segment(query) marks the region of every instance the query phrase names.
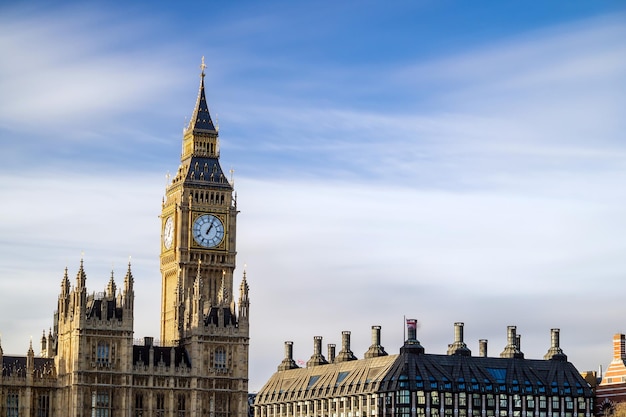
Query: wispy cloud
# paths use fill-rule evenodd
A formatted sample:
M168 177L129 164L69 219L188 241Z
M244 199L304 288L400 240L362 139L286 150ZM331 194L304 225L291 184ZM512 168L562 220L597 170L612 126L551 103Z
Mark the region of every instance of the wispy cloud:
M0 64L0 91L3 97L0 103L0 125L13 132L23 131L38 132L43 128L52 133L64 130L66 138L77 140L76 133L91 128L97 131L108 127L118 117L132 113L156 100L162 102L161 96L180 86L181 80L176 70L176 56L181 53L168 43L142 49L140 40L146 32L156 33L156 28L149 22L122 20L119 16L99 10L73 6L70 13L63 9L49 15L29 14L19 9L5 13L0 18L0 46L7 57ZM153 109L153 115L161 110Z

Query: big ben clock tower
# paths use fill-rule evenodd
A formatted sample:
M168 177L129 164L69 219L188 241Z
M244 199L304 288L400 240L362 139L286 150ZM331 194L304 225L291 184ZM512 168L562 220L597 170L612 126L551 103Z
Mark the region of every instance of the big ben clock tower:
M205 66L203 57L198 97L189 125L183 130L181 162L176 174L167 185L161 213L161 245L160 266L162 279L160 346L172 346L183 350L191 365L190 399L192 406L190 415L212 415L216 417L246 417L248 408L249 302L245 270L239 288L238 306L236 306L233 291L233 274L236 264L236 228L237 208L233 185L225 175L220 164L218 129L210 115L205 95L204 74ZM177 360L174 352L170 360ZM179 410L185 403L177 403Z
M176 342L181 343L202 328L218 307L232 307L233 317L222 318L222 323L237 319L232 298L236 251L236 225L237 209L233 186L220 166L218 129L212 119L207 104L204 85L205 67L203 57L199 92L191 120L183 132L181 163L176 173L167 186L162 208L161 221L162 232L160 266L162 277L161 318L161 343L168 344ZM241 291L245 285L246 293L243 302L247 303L247 285L244 278ZM247 321L247 308L244 315Z

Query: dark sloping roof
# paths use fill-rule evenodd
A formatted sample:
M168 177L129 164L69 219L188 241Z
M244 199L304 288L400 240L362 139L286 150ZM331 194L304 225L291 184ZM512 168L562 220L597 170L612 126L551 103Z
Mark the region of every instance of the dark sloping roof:
M425 354L422 347L411 349L402 349L400 354L381 357L277 371L259 392L254 403L258 405L279 402L352 395L370 392L393 392L403 389L414 391L497 393L536 395L551 395L593 398L593 391L571 363L561 360L534 360L518 358L501 358L454 355Z
M204 84L204 70L201 75L201 80L199 93L195 108L189 125L189 129L193 129L193 133L202 132L218 133L217 131L211 117L206 100Z
M205 323L204 321L205 326L211 324L218 325L219 323L218 316L219 310L222 310L224 318L224 325L227 326L231 325L233 326L237 326L237 320L235 315L231 311L229 307L212 307L209 312L209 313L205 318Z
M293 401L305 399L326 398L333 396L348 395L352 394L377 392L380 383L397 359L399 355L391 355L351 361L278 371L270 378L259 392L255 398L255 405L286 401Z
M87 318L94 318L110 320L114 318L121 321L123 315L123 311L121 308L117 308L115 299L91 299L87 301L86 314ZM106 317L102 317L103 305L106 305Z
M190 361L186 350L182 346L168 347L164 347L149 345L133 345L133 364L137 365L141 364L148 365L150 356L150 348L154 349L153 366L178 367L190 367ZM172 349L174 349L174 364L171 363L172 356L171 358Z
M591 388L571 363L559 360L538 360L515 358L482 357L459 355L414 354L404 353L395 364L380 386L386 390L396 390L402 375L408 385L408 389L429 391L434 390L477 392L497 392L558 395L592 396Z
M26 356L2 356L2 376L26 377L27 358ZM46 358L34 357L34 371L44 375L54 373L55 366L54 363L54 359L50 358Z
M193 183L196 185L205 185L232 190L232 186L225 175L217 158L196 156L191 158L188 170L186 174L185 183Z

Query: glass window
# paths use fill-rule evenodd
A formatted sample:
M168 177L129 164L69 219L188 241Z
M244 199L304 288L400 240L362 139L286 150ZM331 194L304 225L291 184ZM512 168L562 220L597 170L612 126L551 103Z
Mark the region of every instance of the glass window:
M395 414L399 417L410 417L411 413L410 412L410 407L406 406L401 406L397 408L397 413Z
M108 342L100 341L97 345L97 349L96 353L97 355L96 359L97 363L102 364L104 364L109 363L110 359L110 347Z
M409 390L401 390L396 393L396 403L401 404L410 404L410 394Z
M543 410L547 409L547 400L546 396L540 396L539 399L539 406L541 410Z
M176 416L179 417L185 417L186 415L186 398L185 394L179 394L177 397L177 412Z
M110 417L110 400L109 393L104 391L97 391L92 393L92 417Z
M50 396L48 392L44 392L39 394L37 398L36 411L36 417L49 417L50 413Z
M159 417L164 417L165 415L165 397L163 393L157 393L156 396L156 416Z
M135 394L134 412L134 416L137 417L142 417L143 415L144 410L143 399L144 401L143 394L139 392Z
M19 393L16 391L9 391L8 395L7 396L7 417L18 417L19 415Z
M416 396L417 394L417 404L419 405L423 405L426 403L425 400L425 395L424 391L417 391Z
M219 369L226 369L226 353L224 348L220 347L219 347L215 350L214 359L214 368Z
M436 391L434 391L430 393L431 401L430 399L431 408L436 407L437 407L437 409L440 404L439 393Z

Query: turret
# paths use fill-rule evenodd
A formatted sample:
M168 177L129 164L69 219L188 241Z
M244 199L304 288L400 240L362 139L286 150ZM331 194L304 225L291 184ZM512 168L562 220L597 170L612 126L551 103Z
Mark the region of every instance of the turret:
M84 270L84 262L82 258L81 257L79 270L76 277L76 289L86 289L86 274Z
M27 356L26 367L29 374L31 374L34 370L34 352L32 344L32 338L31 338L29 346L29 351L28 349Z
M40 356L43 357L47 357L47 340L45 330L43 330L43 333L41 339L41 351Z
M239 320L247 322L248 318L250 301L249 303L249 288L246 277L246 272L244 269L242 281L240 285L239 306Z
M229 300L229 294L227 288L225 284L225 273L223 270L222 275L222 277L220 287L218 291L217 298L217 304L221 306L228 304Z
M49 332L47 338L48 339L47 344L47 351L45 356L49 358L51 358L55 355L56 346L55 341L56 343L55 337L53 334L52 329L49 329Z
M64 273L61 283L61 289L58 301L58 313L61 317L65 317L68 313L70 294L70 282L68 276L68 269L66 266Z
M114 279L114 272L112 269L110 279L107 286L106 291L105 293L107 298L114 298L116 294L117 289L116 286Z
M76 285L73 292L73 302L74 300L73 313L76 320L76 316L78 320L75 325L77 325L85 316L85 311L87 295L86 282L87 277L84 270L83 259L81 258L79 270L76 277Z
M194 281L193 292L193 308L192 323L195 328L204 324L204 300L202 295L203 289L203 284L201 274L201 262L202 261L198 260L198 265L196 277Z

